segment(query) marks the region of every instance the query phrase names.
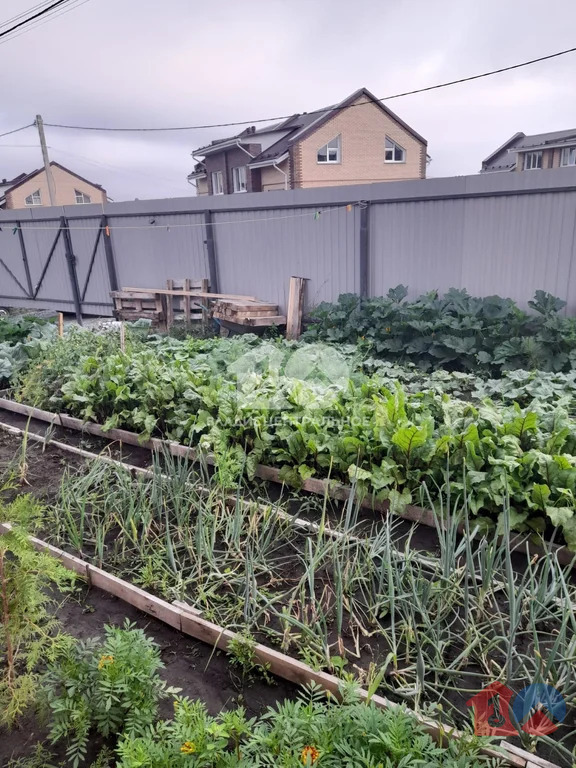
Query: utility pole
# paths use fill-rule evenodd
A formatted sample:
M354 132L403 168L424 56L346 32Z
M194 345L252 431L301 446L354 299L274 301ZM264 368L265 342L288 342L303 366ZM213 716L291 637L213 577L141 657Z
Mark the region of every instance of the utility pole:
M50 203L51 207L56 205L56 194L54 180L52 174L45 137L43 120L41 115L36 116L35 124L38 130L43 159L49 194Z

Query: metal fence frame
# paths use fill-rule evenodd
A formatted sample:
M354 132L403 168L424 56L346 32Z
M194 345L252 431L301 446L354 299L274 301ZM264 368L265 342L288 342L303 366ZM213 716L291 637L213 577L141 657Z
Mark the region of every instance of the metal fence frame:
M497 174L250 194L137 201L121 203L0 211L0 304L7 306L40 306L83 314L112 314L108 292L125 285L160 288L169 277L209 278L212 292L249 293L286 307L287 276L297 274L309 278L308 306L325 299L335 300L339 293L352 292L364 297L382 294L399 282L409 283L413 293L456 286L478 293L501 293L524 304L538 287L555 293L568 301L568 311L576 313L576 273L571 269L576 251L576 168Z

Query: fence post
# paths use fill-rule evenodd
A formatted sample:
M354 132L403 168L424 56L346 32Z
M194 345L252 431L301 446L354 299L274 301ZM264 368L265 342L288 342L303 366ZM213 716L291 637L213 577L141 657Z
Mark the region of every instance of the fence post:
M360 201L360 226L359 249L359 290L361 299L369 297L369 221L370 201Z
M107 216L104 214L101 218L101 227L103 231L105 254L109 280L110 290L115 291L119 290L115 261L112 245L111 238L109 234L108 221Z
M207 247L208 262L210 285L210 291L213 293L219 293L219 284L217 258L214 235L213 228L212 211L208 210L204 213L206 238L204 242Z
M63 215L60 220L60 226L64 237L65 253L69 276L74 302L76 318L79 325L82 325L82 305L76 269L76 258L73 253L68 221Z
M17 226L22 258L24 265L28 291L29 298L33 298L33 291L34 291L32 283L31 276L23 234L22 229L20 221Z

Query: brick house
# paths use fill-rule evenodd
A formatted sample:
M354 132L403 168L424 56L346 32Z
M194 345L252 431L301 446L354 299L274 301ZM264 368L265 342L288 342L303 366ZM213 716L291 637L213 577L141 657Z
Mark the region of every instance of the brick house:
M45 169L41 168L27 174L23 173L11 180L4 179L0 180L0 209L17 209L40 206L50 206L50 201L48 185ZM97 203L105 203L107 199L106 191L99 185L87 180L56 162L51 162L50 166L55 190L55 205L61 206L66 205Z
M310 113L297 114L273 126L259 129L250 127L233 137L217 140L194 151L192 155L197 162L188 180L197 187L198 194L222 194L265 191L426 178L427 141L363 87L338 104Z
M576 166L576 129L532 135L528 136L521 132L515 134L506 142L485 159L482 163L481 173L534 170Z

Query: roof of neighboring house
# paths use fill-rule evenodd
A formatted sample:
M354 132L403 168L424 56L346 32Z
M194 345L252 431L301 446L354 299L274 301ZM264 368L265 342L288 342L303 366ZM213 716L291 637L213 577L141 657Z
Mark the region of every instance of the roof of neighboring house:
M565 130L531 135L526 135L521 132L516 133L482 162L482 172L513 170L516 164L515 153L519 151L527 151L555 146L570 145L576 143L576 129Z
M193 155L202 155L204 151L213 151L217 148L224 149L226 144L245 143L251 143L251 138L261 133L267 133L275 131L288 131L279 140L251 160L249 165L270 164L281 159L294 144L308 136L327 122L339 111L348 107L362 96L366 97L425 146L428 142L365 88L360 88L338 104L332 105L310 113L296 114L275 125L257 130L247 129L238 135L226 139L216 140L206 147L195 150Z
M43 167L26 174L21 174L12 181L11 185L5 189L3 194L5 195L17 188L37 175L43 173L45 169ZM69 174L86 183L105 192L102 186L86 179L73 171L52 160L49 166L57 167Z
M206 168L205 163L199 162L194 165L193 171L188 175L187 179L192 180L202 178L206 176Z

